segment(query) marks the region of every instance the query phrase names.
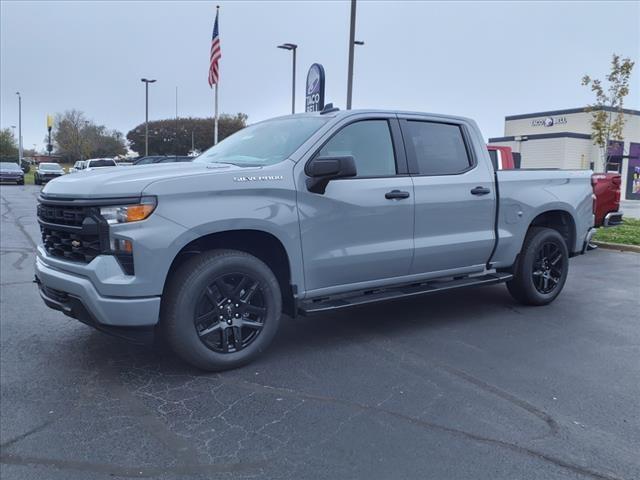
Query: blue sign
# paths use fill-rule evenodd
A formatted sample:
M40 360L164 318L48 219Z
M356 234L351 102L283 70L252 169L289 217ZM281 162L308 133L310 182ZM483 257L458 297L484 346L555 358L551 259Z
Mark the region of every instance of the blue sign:
M308 72L306 84L306 105L305 112L311 112L320 111L324 108L325 94L325 74L323 66L315 62L310 68Z

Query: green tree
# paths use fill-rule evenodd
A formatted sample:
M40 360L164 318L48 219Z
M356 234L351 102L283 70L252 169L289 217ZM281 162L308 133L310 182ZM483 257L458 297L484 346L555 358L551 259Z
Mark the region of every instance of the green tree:
M17 161L18 157L18 148L16 140L14 134L10 128L7 128L0 130L0 158L4 161Z
M590 87L595 96L595 102L587 106L586 111L592 114L591 126L593 143L600 148L602 164L604 168L607 161L607 152L610 140L623 140L623 130L625 122L623 110L624 99L629 93L629 81L635 63L629 58L623 58L613 53L610 68L610 72L606 78L607 85L601 80L586 75L582 78L581 85Z
M99 125L88 119L83 112L76 110L70 110L56 116L52 136L56 151L65 161L71 162L82 159L101 157L113 157L126 154L125 142L121 132L107 129L104 125Z
M201 151L205 150L213 145L214 127L214 118L187 118L158 120L149 122L149 155L187 155L193 149ZM219 141L247 126L247 114L237 113L236 115L222 114L219 119ZM126 137L132 150L143 156L145 152L145 124L142 123L128 132Z

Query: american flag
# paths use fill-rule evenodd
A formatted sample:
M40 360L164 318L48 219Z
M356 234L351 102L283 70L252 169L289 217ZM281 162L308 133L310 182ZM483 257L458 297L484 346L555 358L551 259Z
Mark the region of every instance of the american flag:
M212 37L210 53L210 63L208 79L209 86L213 89L213 85L218 83L219 79L219 60L221 57L221 50L218 26L218 13L217 11L214 25Z

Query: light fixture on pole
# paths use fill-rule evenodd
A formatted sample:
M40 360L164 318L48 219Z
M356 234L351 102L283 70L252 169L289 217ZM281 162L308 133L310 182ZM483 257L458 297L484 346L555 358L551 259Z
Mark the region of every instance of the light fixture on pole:
M154 79L150 79L142 78L141 80L145 85L145 156L148 156L148 107L149 103L148 98L148 91L149 83L153 83L157 81Z
M277 49L278 48L292 51L292 114L295 114L295 92L296 70L296 55L297 45L290 43L283 43L285 44L278 45Z
M19 157L19 161L20 165L22 164L23 154L22 132L21 131L21 96L20 92L16 92L17 97L18 95L19 108L19 112L18 133Z

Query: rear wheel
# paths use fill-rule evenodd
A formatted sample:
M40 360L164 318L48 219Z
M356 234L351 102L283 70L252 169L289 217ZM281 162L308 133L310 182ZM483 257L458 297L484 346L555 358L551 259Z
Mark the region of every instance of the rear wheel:
M214 371L236 368L249 362L267 348L278 329L282 307L281 294L278 282L272 271L261 260L244 252L229 250L217 250L198 255L184 263L174 274L163 299L162 326L168 343L175 352L188 362L202 369Z
M521 303L528 305L545 305L553 301L559 294L563 288L568 274L568 267L569 255L565 240L559 232L553 229L541 227L533 227L528 231L525 241L514 270L514 278L507 283L507 287L511 295Z

